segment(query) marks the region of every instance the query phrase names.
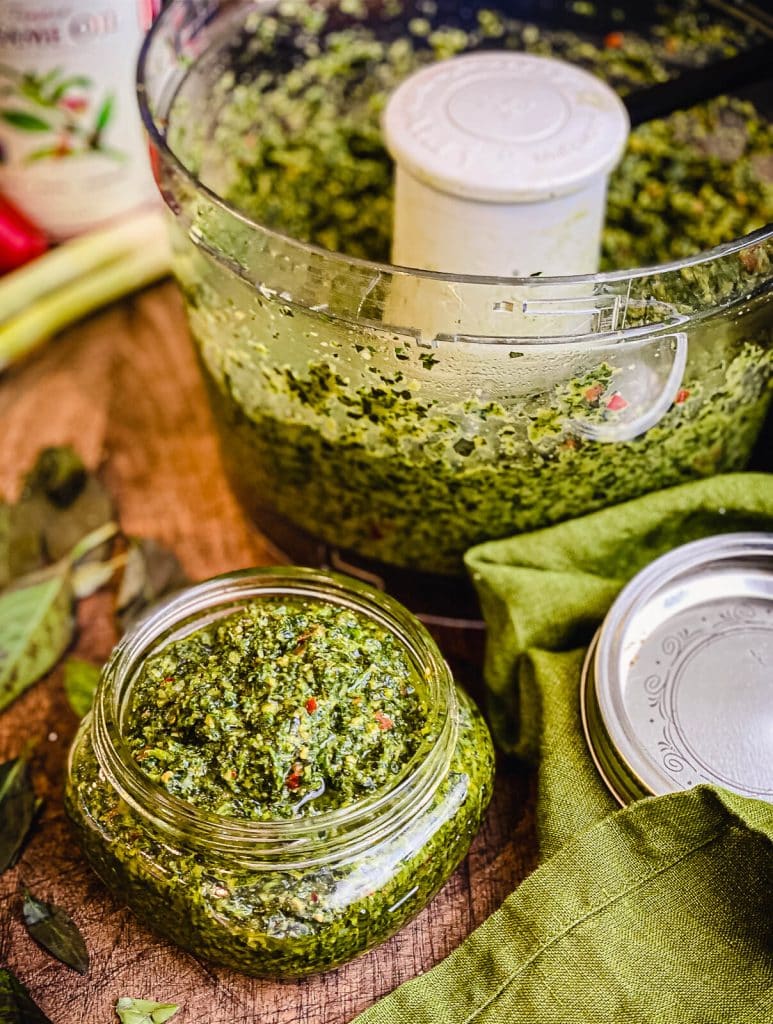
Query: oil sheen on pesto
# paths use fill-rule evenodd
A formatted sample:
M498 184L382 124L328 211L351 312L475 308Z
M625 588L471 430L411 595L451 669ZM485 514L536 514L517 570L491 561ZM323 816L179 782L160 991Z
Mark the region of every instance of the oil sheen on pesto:
M338 809L393 785L429 733L422 686L403 646L391 631L360 613L335 604L300 598L268 598L253 602L227 617L172 644L145 662L133 689L125 736L135 760L148 777L182 799L220 816L260 821Z

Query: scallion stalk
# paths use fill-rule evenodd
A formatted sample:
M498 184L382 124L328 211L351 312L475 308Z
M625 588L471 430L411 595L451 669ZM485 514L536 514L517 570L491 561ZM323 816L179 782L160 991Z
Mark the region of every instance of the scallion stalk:
M66 242L22 268L0 278L0 371L38 346L65 327L99 308L170 273L171 257L165 224L161 212L140 215L109 228L99 230Z

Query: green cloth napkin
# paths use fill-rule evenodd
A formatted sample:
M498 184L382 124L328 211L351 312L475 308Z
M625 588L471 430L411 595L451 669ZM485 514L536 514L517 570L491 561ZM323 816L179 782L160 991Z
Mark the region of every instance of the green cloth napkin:
M648 562L678 544L719 532L773 529L773 476L736 473L667 490L538 532L475 547L466 557L489 629L485 670L493 728L501 747L539 761L538 825L544 862L466 942L438 967L400 988L359 1017L356 1024L603 1024L759 1024L773 1021L773 806L709 787L643 800L621 810L604 788L587 753L579 717L579 677L585 647L621 587Z

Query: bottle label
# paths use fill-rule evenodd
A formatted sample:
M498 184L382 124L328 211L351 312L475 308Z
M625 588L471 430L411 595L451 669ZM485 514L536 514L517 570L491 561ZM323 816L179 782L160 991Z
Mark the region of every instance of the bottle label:
M135 68L140 45L153 13L153 0L47 0L0 0L0 191L33 220L55 238L66 237L97 226L156 199L147 146L135 96Z

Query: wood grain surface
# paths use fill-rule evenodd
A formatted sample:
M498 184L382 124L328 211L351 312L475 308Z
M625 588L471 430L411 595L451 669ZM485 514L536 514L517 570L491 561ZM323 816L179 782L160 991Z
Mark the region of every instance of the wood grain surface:
M499 765L494 800L485 825L469 856L431 905L391 941L342 969L302 982L280 984L253 980L200 961L157 938L112 898L87 867L70 833L62 806L62 783L66 754L78 722L64 699L59 669L0 715L0 760L17 755L28 738L39 738L34 768L36 786L46 800L42 818L18 866L0 878L0 961L16 973L54 1024L108 1024L117 1020L113 1008L117 998L126 995L181 1003L180 1024L344 1024L381 996L440 961L480 924L535 865L533 778L516 765ZM91 467L99 467L119 506L121 522L126 532L156 538L174 548L193 580L231 569L279 561L270 544L245 520L225 481L211 418L190 345L176 286L166 282L70 330L41 352L0 379L0 495L15 496L21 476L43 445L73 443ZM21 922L21 889L26 883L38 897L58 903L71 913L86 937L93 965L85 979L48 957L27 935ZM114 641L110 597L99 594L80 605L76 653L95 660L105 659Z

